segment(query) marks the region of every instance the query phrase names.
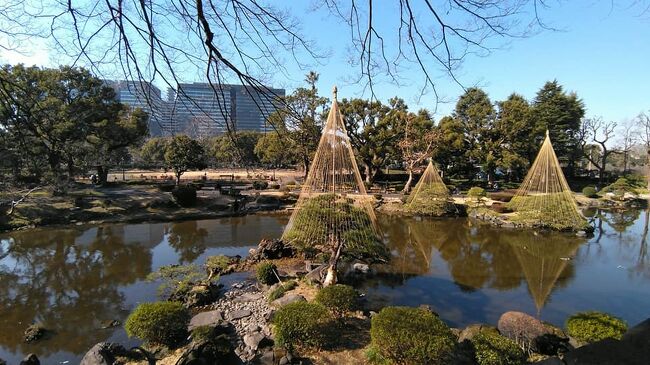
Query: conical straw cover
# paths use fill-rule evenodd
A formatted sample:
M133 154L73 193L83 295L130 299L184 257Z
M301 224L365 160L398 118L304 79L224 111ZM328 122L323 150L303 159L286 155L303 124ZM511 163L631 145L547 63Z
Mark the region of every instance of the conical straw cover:
M434 164L430 161L417 184L408 198L405 209L415 214L439 216L455 212L455 206L452 201L447 187Z
M366 195L366 190L357 166L353 151L336 98L336 88L334 88L334 99L313 161L304 184L295 209L282 237L301 249L327 244L333 241L345 241L348 246L361 245L378 242L378 230L370 196Z
M546 137L535 160L528 173L509 205L514 210L518 213L517 219L521 219L533 221L542 225L563 229L578 228L583 227L586 221L578 210L576 202L565 178L547 132Z

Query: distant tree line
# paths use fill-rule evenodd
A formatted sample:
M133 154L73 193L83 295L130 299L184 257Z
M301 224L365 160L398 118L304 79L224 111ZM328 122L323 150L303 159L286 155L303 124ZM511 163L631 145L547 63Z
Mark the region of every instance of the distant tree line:
M266 133L245 131L196 139L185 136L146 138L148 115L140 109L133 110L115 100L115 92L87 70L65 66L55 69L6 65L1 68L0 101L0 165L15 181L63 184L81 173L96 171L100 183L105 182L110 169L119 166L167 168L173 171L178 182L185 171L207 167L301 167L306 176L328 114L329 99L320 95L316 85L318 74L312 71L305 77L306 84L285 97L282 108L269 117L268 124L274 128ZM632 157L635 145L650 139L650 127L638 129L648 118L641 114L635 124L620 125L597 118L585 118L585 103L574 93L566 92L556 80L544 84L531 101L514 92L506 100L493 102L481 88L469 88L460 97L451 113L435 121L432 113L424 109L412 111L402 98L394 97L385 104L379 101L355 98L340 100L339 106L363 176L369 184L381 179L383 168L403 169L408 176L405 191L411 189L414 173L431 157L446 178L520 181L535 157L548 128L555 150L569 177L574 176L586 165L597 171L601 180L612 161L623 165L623 171L639 160Z

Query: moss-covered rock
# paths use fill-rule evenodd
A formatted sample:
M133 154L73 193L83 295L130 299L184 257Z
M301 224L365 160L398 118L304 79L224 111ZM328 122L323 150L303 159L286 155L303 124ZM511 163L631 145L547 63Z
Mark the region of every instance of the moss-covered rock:
M581 312L573 315L568 318L566 322L567 331L570 336L584 342L590 343L602 340L608 338L621 339L623 335L627 330L627 324L622 320L608 314L599 312Z

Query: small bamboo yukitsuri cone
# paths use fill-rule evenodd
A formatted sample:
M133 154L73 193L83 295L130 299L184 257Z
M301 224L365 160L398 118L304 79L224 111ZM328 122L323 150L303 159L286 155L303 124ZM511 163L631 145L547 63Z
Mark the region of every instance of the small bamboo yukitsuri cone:
M512 220L531 224L549 227L560 230L581 229L586 226L586 220L578 210L576 202L565 178L554 150L547 130L545 139L535 160L523 182L512 199L509 205L516 213Z
M356 257L370 255L380 247L379 233L372 204L372 197L368 196L358 168L349 137L337 104L337 90L334 86L332 105L317 150L301 192L295 209L281 238L308 255L321 252L330 252L330 264L326 284L333 284L336 280L336 265L343 251Z
M430 160L429 163L409 197L405 206L406 211L411 213L420 215L439 216L453 214L457 213L456 207L450 197L449 191L447 187L433 163Z

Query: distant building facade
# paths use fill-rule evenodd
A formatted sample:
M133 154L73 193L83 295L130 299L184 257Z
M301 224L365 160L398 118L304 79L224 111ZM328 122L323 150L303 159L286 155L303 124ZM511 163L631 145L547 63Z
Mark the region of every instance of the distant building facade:
M106 84L113 88L116 93L116 97L118 101L133 108L140 108L149 114L149 132L151 136L173 135L173 122L170 117L167 107L167 103L162 99L162 95L160 89L148 82L130 81L117 81L107 80Z
M139 107L146 111L150 114L150 136L167 136L179 134L187 134L193 137L205 137L217 135L225 132L228 124L233 130L244 131L257 131L261 132L267 129L267 118L279 108L278 98L285 95L285 89L270 89L262 91L255 88L239 85L222 84L213 86L207 83L189 83L179 84L176 89L168 88L165 101L162 97L160 90L147 82L107 81L115 90L119 101L133 107Z

